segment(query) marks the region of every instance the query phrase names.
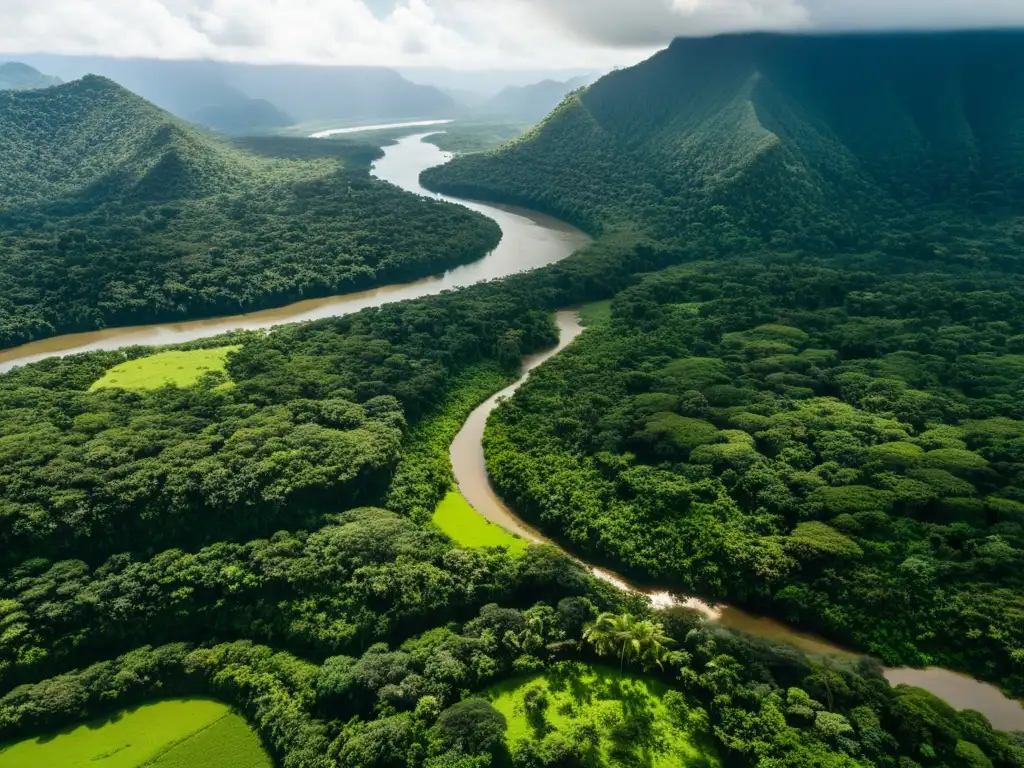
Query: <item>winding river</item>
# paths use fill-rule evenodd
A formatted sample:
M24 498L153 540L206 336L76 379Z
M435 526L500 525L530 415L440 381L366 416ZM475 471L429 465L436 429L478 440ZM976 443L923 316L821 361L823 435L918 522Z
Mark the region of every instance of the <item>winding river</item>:
M97 350L110 350L133 345L161 345L181 343L240 329L249 330L266 329L277 325L343 315L383 304L422 297L558 262L589 242L589 237L576 228L550 217L523 209L452 200L429 192L419 185L419 174L423 169L446 162L451 157L435 146L421 141L426 133L403 138L397 144L384 148L385 156L372 167L375 176L417 194L461 203L495 220L503 231L502 240L494 250L478 261L414 282L384 286L357 293L302 301L277 308L236 315L182 322L114 328L54 337L0 351L0 371L51 357Z
M162 345L189 341L239 329L265 329L277 325L337 316L392 302L417 298L558 262L590 241L583 232L555 219L523 209L448 198L430 193L418 184L421 170L447 161L451 156L422 140L428 133L404 138L385 149L385 156L374 165L373 175L417 194L460 203L497 221L503 232L502 242L490 253L476 262L414 282L385 286L358 293L297 302L283 307L240 315L184 322L119 328L60 336L0 351L0 371L50 357L134 345ZM511 395L533 369L563 349L583 331L575 312L566 310L556 314L561 336L558 346L524 359L522 378L491 398L473 412L451 446L451 456L458 486L473 507L485 517L530 541L552 542L519 518L496 494L488 479L481 442L487 419L501 398ZM907 683L928 689L955 707L975 709L985 714L995 727L1006 730L1024 730L1024 706L1006 697L995 687L943 669L886 669L886 676L892 684ZM596 576L623 589L644 592L657 607L685 605L702 611L712 622L774 640L789 642L808 652L849 656L855 655L821 638L796 631L779 622L723 605L712 605L691 597L682 597L663 591L637 590L618 575L589 565Z
M460 491L475 510L492 522L529 541L558 545L519 517L498 495L488 477L482 443L488 417L501 400L512 395L535 368L564 349L583 332L577 312L565 309L555 315L560 334L558 346L524 358L520 379L481 404L469 417L453 442L450 453L455 476ZM678 595L669 592L636 587L617 574L584 562L595 576L624 590L645 594L656 608L682 606L701 611L708 620L727 628L743 631L770 640L789 643L809 653L854 658L858 655L823 638L796 630L777 620L758 616L724 604L712 604L693 597ZM958 709L974 709L986 715L994 727L1003 730L1024 730L1024 705L1007 697L995 686L946 669L930 667L925 669L905 668L886 668L883 673L892 685L907 684L926 689Z

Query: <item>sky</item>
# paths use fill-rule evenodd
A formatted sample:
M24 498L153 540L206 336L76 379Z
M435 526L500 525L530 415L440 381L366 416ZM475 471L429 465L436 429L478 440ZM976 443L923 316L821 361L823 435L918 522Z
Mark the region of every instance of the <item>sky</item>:
M971 27L1024 25L1024 0L0 0L0 50L10 53L35 52L169 58L212 58L238 61L450 67L455 69L609 67L629 65L646 57L678 35L700 36L740 30L822 30Z

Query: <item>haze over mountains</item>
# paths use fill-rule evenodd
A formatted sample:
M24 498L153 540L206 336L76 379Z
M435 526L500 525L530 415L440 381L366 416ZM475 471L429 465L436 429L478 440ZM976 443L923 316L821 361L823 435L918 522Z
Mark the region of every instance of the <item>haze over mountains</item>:
M435 87L412 84L390 69L374 67L323 67L292 65L254 65L209 61L186 61L31 54L20 58L44 71L56 73L68 81L93 73L110 79L176 115L228 133L258 132L316 119L356 120L373 118L449 117L458 109L455 101Z
M20 62L13 61L0 64L0 90L14 90L43 88L62 83L61 79L54 76L45 75L36 69Z
M487 116L508 118L528 122L538 122L556 108L569 92L588 85L598 78L593 75L584 75L566 81L546 80L523 86L508 86L493 97L477 107L476 112Z

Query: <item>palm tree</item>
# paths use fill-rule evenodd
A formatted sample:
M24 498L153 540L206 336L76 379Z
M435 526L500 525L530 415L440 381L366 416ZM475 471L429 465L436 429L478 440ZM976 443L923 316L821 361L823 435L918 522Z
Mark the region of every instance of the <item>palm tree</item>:
M594 646L598 654L604 656L617 651L620 657L620 678L623 670L625 658L634 656L661 666L663 658L667 652L667 645L673 641L665 633L662 625L648 620L637 621L629 614L616 615L610 612L606 612L599 615L596 620L585 627L583 637Z
M596 620L584 626L583 638L594 646L597 653L602 656L612 651L616 647L615 624L616 615L610 612L604 612L598 616Z
M674 641L665 633L663 625L649 620L645 620L636 623L633 628L633 638L637 645L640 657L647 663L653 663L661 667L668 650L667 646Z

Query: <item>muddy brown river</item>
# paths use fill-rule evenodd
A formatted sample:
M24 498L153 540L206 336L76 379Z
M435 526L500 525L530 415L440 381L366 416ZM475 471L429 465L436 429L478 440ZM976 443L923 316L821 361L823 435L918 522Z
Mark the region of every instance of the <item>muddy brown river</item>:
M0 372L16 366L52 357L97 350L110 350L133 345L162 345L186 342L239 329L250 330L265 329L278 325L342 315L393 302L422 297L536 268L559 261L589 242L589 237L576 228L550 217L520 208L454 200L428 192L419 185L419 174L423 169L446 162L451 157L435 146L421 141L425 133L401 139L397 144L384 148L385 156L372 167L375 176L417 194L457 202L490 217L500 225L503 235L500 244L482 259L438 275L408 283L383 286L362 292L302 301L277 308L243 314L182 322L115 328L58 336L0 351Z
M457 484L469 503L484 517L527 540L558 545L521 519L497 494L488 477L482 443L488 417L502 399L511 396L528 377L531 371L564 349L583 332L576 311L559 311L556 316L560 337L557 347L524 358L521 378L486 401L471 414L453 442L450 453ZM731 606L709 603L694 597L636 587L617 574L584 562L595 576L622 589L645 594L656 607L684 606L697 610L719 625L772 640L789 643L809 653L850 657L858 655L823 638L798 631L776 620L751 614ZM892 685L909 684L928 690L958 709L974 709L986 715L994 727L1003 730L1024 730L1024 706L1004 695L997 687L945 669L931 667L924 669L902 668L885 668L885 676Z
M482 259L443 274L408 283L385 286L358 293L304 301L277 308L245 314L184 322L119 328L60 336L0 351L0 371L55 356L135 345L163 345L195 340L239 329L264 329L283 324L337 316L396 301L412 299L505 276L560 261L590 241L580 230L552 218L522 209L448 198L425 191L419 184L419 174L424 169L447 161L450 156L431 144L424 143L422 134L401 139L397 144L385 148L385 156L373 166L374 175L411 192L460 203L497 221L504 233L500 244ZM528 540L552 543L508 508L493 490L487 475L481 442L488 417L500 399L511 395L531 370L562 350L582 332L576 312L564 311L557 314L561 337L557 347L524 359L523 378L475 409L454 441L450 452L458 485L472 506L485 517ZM893 685L905 683L928 689L957 708L972 708L984 713L995 727L1006 730L1024 730L1024 706L1006 697L995 687L941 668L909 669L886 669L886 676ZM787 642L811 653L855 656L824 639L797 631L780 622L733 608L663 591L637 589L616 574L588 565L596 576L623 589L644 592L656 606L686 605L699 610L717 624L767 638Z

